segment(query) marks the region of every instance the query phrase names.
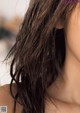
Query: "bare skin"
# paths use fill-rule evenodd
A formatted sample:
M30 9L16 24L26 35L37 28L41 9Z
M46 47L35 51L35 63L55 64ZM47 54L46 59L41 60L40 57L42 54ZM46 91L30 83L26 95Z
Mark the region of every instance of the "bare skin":
M0 106L5 106L3 105L7 106L7 113L13 113L14 104L14 100L12 96L11 95L9 88L9 84L7 84L0 87ZM16 105L16 113L21 113L23 106L22 108L22 104L21 106L18 102ZM13 87L14 94L16 94L16 91L14 87ZM14 84L12 85L14 86Z
M58 109L49 101L46 101L45 108L45 113L80 113L80 3L78 3L76 7L73 11L68 20L67 21L67 25L65 30L66 34L65 40L66 42L66 57L64 65L62 71L61 77L59 76L55 82L49 87L47 91L52 99L55 103L57 105ZM4 88L1 87L0 90L1 94L0 92L0 105L4 104L8 104L7 105L9 109L9 112L7 113L12 113L13 109L12 111L13 104L13 100L11 96L7 96L10 94L9 90L7 91L9 92L5 94ZM20 108L22 108L19 104L17 107L17 110ZM19 113L22 111L18 111L16 112ZM7 87L6 85L6 89L8 89L8 85ZM60 27L60 25L59 24L59 29ZM61 26L61 27L65 27L63 26ZM9 100L10 102L7 101Z
M57 104L61 113L80 113L80 3L78 3L76 7L73 11L71 15L70 16L67 21L67 25L65 29L66 35L65 39L66 45L66 56L64 65L62 71L62 73L52 85L48 88L48 92L52 99L55 100L56 100L56 104ZM60 26L59 24L59 29L60 27ZM65 27L63 26L61 26L61 27ZM57 26L58 28L58 25Z

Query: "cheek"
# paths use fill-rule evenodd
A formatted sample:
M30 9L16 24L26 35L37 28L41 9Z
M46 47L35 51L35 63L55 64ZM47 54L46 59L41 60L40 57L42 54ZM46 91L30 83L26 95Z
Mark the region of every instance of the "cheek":
M66 28L66 38L65 36L66 40L65 38L66 42L66 45L69 49L71 52L72 54L73 52L73 56L74 54L78 60L79 59L80 61L80 14L79 16L77 12L74 12L71 16Z
M79 59L80 61L80 31L78 36L78 32L75 32L74 30L68 34L66 38L66 45L70 52L74 54L73 55L77 57L77 59ZM75 33L76 33L76 34L75 35Z

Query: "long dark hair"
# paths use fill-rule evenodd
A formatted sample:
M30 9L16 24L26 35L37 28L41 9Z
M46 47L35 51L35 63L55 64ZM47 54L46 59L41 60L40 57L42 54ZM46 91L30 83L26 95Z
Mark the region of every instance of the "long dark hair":
M23 107L22 113L44 113L45 111L45 101L46 97L50 98L46 91L49 86L57 79L58 75L61 71L62 67L64 63L65 57L65 50L66 52L65 45L65 38L64 40L65 34L64 29L58 29L55 27L58 22L59 21L63 23L64 23L64 27L66 25L67 19L72 11L72 10L76 5L76 3L69 3L68 0L31 0L29 6L29 7L25 15L24 20L22 24L19 32L16 38L16 42L12 48L9 52L6 58L6 59L11 57L12 55L13 57L10 68L10 72L12 79L10 85L10 90L13 97L15 101L14 106L14 113L15 113L16 103L16 101L20 103ZM12 84L14 80L16 84L17 92L15 96L14 96L12 92ZM16 99L19 98L19 101Z

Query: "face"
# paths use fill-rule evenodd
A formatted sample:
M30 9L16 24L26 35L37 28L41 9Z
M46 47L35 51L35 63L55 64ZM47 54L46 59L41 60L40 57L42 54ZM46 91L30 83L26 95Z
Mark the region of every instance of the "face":
M66 49L67 47L66 52L68 50L71 54L75 56L75 57L80 63L80 2L79 4L78 2L76 7L72 12L69 17L67 21L66 29L65 30L65 35L66 33L65 37Z

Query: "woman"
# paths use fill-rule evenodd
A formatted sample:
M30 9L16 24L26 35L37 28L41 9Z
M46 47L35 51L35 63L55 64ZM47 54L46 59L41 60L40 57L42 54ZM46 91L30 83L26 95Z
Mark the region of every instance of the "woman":
M0 99L3 99L0 101L0 105L5 104L8 106L8 113L80 113L80 48L80 5L79 1L69 2L71 1L65 0L31 0L30 4L24 19L23 23L16 39L16 42L14 46L11 50L6 58L6 59L13 55L13 59L11 65L10 72L12 79L10 85L9 84L1 87ZM13 81L15 81L14 85ZM14 105L14 110L13 108Z

